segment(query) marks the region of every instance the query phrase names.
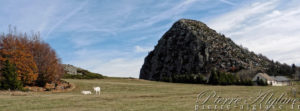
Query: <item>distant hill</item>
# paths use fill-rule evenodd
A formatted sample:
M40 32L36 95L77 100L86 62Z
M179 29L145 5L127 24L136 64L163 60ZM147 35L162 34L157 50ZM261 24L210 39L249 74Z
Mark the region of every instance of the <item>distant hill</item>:
M81 68L77 67L70 64L62 64L62 65L64 69L65 73L73 75L83 75L77 71L80 70L84 70Z
M104 77L103 75L96 73L91 72L87 70L81 68L68 64L62 64L62 65L64 68L65 73L63 77L63 78L70 79L103 79Z
M258 55L241 46L237 45L230 39L210 28L205 24L199 21L192 20L188 19L181 19L173 24L173 25L163 36L158 42L153 51L150 52L146 58L140 72L140 79L153 80L159 81L164 79L169 78L175 75L190 74L201 74L207 78L213 69L226 72L230 72L240 76L242 78L249 78L253 75L258 72L267 72L272 75L279 75L281 74L290 75L295 72L293 72L291 66L285 64L281 64L278 62L274 62L266 57L260 54Z

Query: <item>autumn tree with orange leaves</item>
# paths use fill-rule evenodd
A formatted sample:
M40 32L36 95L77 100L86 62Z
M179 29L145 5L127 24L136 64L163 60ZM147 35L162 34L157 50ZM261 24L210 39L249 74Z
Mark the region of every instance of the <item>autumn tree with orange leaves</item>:
M61 77L63 73L63 69L61 65L60 61L57 57L55 51L46 43L39 39L40 38L39 34L33 34L29 37L26 33L24 34L17 34L16 29L14 31L10 30L8 34L4 34L0 35L0 68L2 68L6 60L8 60L16 66L16 72L18 75L18 79L25 85L37 85L42 86L46 83L54 83L58 81ZM0 80L1 78L2 72L0 72Z

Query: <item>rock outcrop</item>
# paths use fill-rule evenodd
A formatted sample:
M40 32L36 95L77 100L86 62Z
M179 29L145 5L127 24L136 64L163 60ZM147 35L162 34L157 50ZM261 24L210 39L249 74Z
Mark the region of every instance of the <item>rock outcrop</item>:
M254 53L247 50L247 49L237 45L230 39L210 28L205 24L201 22L193 20L186 19L182 19L173 24L173 25L163 36L158 42L154 50L149 53L145 60L140 72L140 79L153 80L161 80L177 74L198 74L209 75L210 71L213 69L221 70L229 72L237 72L241 70L248 70L252 68L257 68L264 69L268 67L272 62L267 58L261 55L257 55Z
M84 69L68 64L62 64L64 68L64 70L66 74L77 75L82 75L82 73L78 72L78 70L82 70Z
M106 76L104 76L102 74L91 72L85 69L80 68L69 64L61 64L63 65L65 74L64 74L63 78L66 79L102 79Z

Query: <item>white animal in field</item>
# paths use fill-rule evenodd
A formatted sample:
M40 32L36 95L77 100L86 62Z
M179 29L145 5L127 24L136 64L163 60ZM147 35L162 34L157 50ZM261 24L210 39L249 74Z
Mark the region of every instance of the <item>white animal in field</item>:
M97 94L98 92L99 96L101 92L101 88L98 86L99 87L94 87L95 94Z
M81 93L85 95L92 94L92 92L90 91L84 91L84 89Z

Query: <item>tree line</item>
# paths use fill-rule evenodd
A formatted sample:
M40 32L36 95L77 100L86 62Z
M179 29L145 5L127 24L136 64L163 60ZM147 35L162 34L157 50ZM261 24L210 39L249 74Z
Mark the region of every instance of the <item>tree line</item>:
M286 64L282 64L277 61L275 62L272 60L267 71L265 71L269 74L274 75L272 76L277 76L281 75L284 76L288 76L292 77L293 75L294 74L295 74L297 70L297 66L294 64L290 65L292 66Z
M215 70L211 71L211 74L208 80L208 84L217 85L244 85L249 86L253 85L253 82L251 80L238 78L237 76L231 73L224 72Z
M169 77L165 77L160 80L161 81L179 83L185 83L202 84L221 85L243 85L250 86L254 85L254 82L252 80L246 79L242 79L231 73L226 72L217 70L212 70L209 77L207 79L201 74L178 74L172 75ZM257 84L260 85L262 84ZM259 82L261 82L260 80ZM264 83L263 85L265 85Z
M43 86L47 83L54 83L58 82L63 75L64 71L60 60L57 56L55 51L51 48L49 44L46 43L40 39L40 33L33 33L29 35L26 33L17 33L16 28L14 29L9 28L9 30L7 34L4 33L0 35L0 77L0 89L9 89L16 90L21 88L26 85L31 86Z

